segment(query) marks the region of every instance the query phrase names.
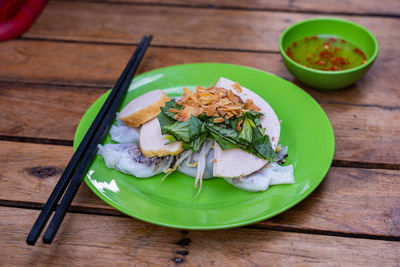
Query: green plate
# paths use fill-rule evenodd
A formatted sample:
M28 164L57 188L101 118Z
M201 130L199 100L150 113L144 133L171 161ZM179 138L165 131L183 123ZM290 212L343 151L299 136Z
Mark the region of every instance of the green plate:
M242 66L213 63L198 63L162 68L139 75L131 83L128 94L121 107L126 105L130 100L154 89L161 89L171 96L180 95L184 86L193 89L197 84L208 86L215 78L224 77L236 81L260 95L272 106L282 123L280 143L289 146L289 156L286 164L294 164L295 184L271 186L267 191L254 193L239 190L219 178L205 180L200 195L196 197L197 190L193 187L194 179L178 172L173 173L162 182L162 174L146 179L141 179L106 168L102 156L96 156L84 180L92 191L107 203L126 214L144 221L164 226L185 229L218 229L236 227L260 221L276 215L290 208L305 198L320 184L330 167L334 153L334 136L332 127L325 113L315 100L295 85L269 73ZM107 96L107 92L95 102L84 115L77 129L74 141L74 149L76 149ZM107 135L103 143L111 143L111 138Z

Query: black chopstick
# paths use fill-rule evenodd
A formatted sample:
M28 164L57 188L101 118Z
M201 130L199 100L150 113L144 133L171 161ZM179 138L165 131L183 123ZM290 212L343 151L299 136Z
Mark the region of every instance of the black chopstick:
M55 223L61 224L63 218L80 184L81 178L86 167L90 162L97 150L97 145L103 137L106 131L105 129L110 125L115 115L116 110L142 58L152 38L151 35L147 37L143 37L133 55L101 109L80 144L67 166L42 210L31 230L26 240L29 245L34 245L61 197L70 181L75 181L72 177L73 172L76 171L73 177L80 175L78 184L74 183L74 188L75 192L73 194L69 193L72 183L69 188L63 199L64 205L60 212L64 213L61 218L59 213L56 222L53 217L51 232L50 228L45 232L51 234L51 238L43 239L51 243L58 229L59 225L55 228ZM90 149L95 150L90 153L91 156L89 161L88 153ZM68 193L68 200L69 204L65 205L67 201L65 199ZM89 145L94 143L95 147ZM85 156L83 160L81 156Z
M131 80L139 65L150 42L152 37L146 38L143 48L139 53L137 59L134 63L132 69L129 70L127 78L123 82L120 90L118 90L114 100L111 104L103 121L99 126L92 140L89 145L87 152L83 156L83 158L77 170L72 179L70 184L57 209L43 237L43 242L50 244L54 238L73 199L80 186L84 173L86 173L88 167L92 161L97 151L97 147L108 131L110 125L115 117L116 112L121 100L125 94L126 90L130 84Z

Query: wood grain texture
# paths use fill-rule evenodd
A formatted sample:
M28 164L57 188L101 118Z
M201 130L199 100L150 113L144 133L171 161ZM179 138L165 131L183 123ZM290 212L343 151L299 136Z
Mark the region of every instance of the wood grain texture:
M329 104L322 104L322 108L324 109L328 116L335 132L335 154L334 159L351 161L374 162L380 162L394 165L399 163L400 155L400 124L396 123L400 120L400 110L391 111L377 107L367 107L347 105Z
M0 81L16 81L70 85L105 87L111 87L118 78L131 54L134 48L129 46L56 42L19 40L0 43L0 73ZM373 106L392 109L399 109L400 89L400 76L396 74L400 66L400 61L394 59L386 52L387 57L380 55L374 65L365 77L354 85L342 90L328 92L309 89L303 86L303 88L319 102L340 103ZM197 62L215 62L237 64L257 68L281 76L298 84L287 71L278 54L249 52L219 51L207 50L150 47L137 73L172 65Z
M25 85L4 83L0 83L0 135L50 139L66 140L72 141L77 126L84 113L97 98L107 90L86 87L77 88L57 86Z
M185 234L178 230L159 227L123 217L118 217L76 214L68 213L54 243L50 246L39 243L34 247L30 247L25 244L25 237L38 211L23 209L0 207L0 223L2 230L0 257L3 265L22 266L53 265L109 266L134 265L145 266L152 265L175 266L174 259L180 258L182 262L191 266L200 264L204 266L255 266L260 265L283 266L343 266L349 263L353 266L393 266L398 264L400 260L400 245L394 242L352 238L248 229L237 229L217 231L190 231Z
M133 44L138 42L142 36L150 33L154 34L153 45L181 47L247 50L258 51L278 51L278 43L279 37L283 30L295 22L314 17L314 14L305 14L281 12L209 9L159 6L126 5L122 4L112 5L105 3L56 1L49 4L30 30L22 36L26 37L63 40ZM389 18L354 16L336 16L359 23L369 29L377 38L380 42L381 51L390 52L392 56L398 45L400 39L400 35L394 34L393 30L400 28L400 20L396 18Z
M88 0L95 2L122 3L141 4L164 5L172 5L198 7L217 8L224 8L239 9L287 11L305 12L328 13L357 14L370 14L388 16L396 16L400 15L400 3L395 0L376 1L372 0L354 0L350 1L342 0L336 1L335 4L328 0L315 1L311 0L294 1L286 0L281 1L269 0L255 0L251 1L231 0L194 0L190 1L180 0L168 0L164 1L156 0Z
M98 89L86 87L73 88L69 87L0 83L0 123L1 127L0 132L2 136L41 138L57 140L72 140L77 126L84 113L89 107L106 89ZM400 125L392 122L400 121L400 109L392 110L384 107L340 104L322 103L322 107L326 112L333 126L335 133L336 147L335 160L356 161L370 163L399 164L400 152Z
M292 209L272 219L256 224L261 227L288 228L309 231L327 231L357 234L400 237L400 171L390 170L379 170L347 168L331 168L324 181L311 196ZM23 201L21 202L41 203L45 202L72 154L71 147L7 142L2 141L0 155L1 184L0 191L0 200L12 202ZM89 190L84 184L73 201L74 210L85 210L100 213L117 213Z

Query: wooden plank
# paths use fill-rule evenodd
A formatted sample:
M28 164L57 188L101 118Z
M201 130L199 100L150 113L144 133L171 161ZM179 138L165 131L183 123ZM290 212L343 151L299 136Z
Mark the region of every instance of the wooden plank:
M184 233L178 230L155 226L124 217L87 215L68 213L54 242L51 246L39 242L35 247L30 247L25 244L26 234L38 212L34 210L0 207L0 221L2 237L0 241L1 248L0 257L4 266L29 266L44 265L93 266L138 265L142 266L155 265L170 266L174 265L174 260L190 265L223 266L254 266L267 264L273 266L313 265L344 266L349 264L353 266L393 266L399 264L400 258L400 248L399 243L386 241L294 233L243 228L219 231L191 231Z
M400 15L400 5L399 1L393 0L386 0L382 2L378 2L373 0L355 0L347 2L342 1L335 4L328 0L315 1L309 0L295 1L285 0L281 1L269 0L244 1L238 0L221 0L217 1L213 0L194 0L190 1L180 0L169 0L165 1L155 0L101 0L101 2L118 3L145 4L160 5L172 5L198 7L213 8L251 9L252 10L276 10L289 11L306 12L329 13L356 14L373 14L387 16L396 16ZM99 2L99 0L90 0L88 1Z
M3 136L41 138L57 140L73 140L74 133L82 115L89 107L105 90L85 87L74 88L68 87L56 87L52 86L0 83L0 133ZM400 140L396 137L400 136L400 125L392 122L400 121L400 109L394 110L383 107L323 103L322 106L328 115L335 131L336 143L335 160L356 161L370 163L398 164L400 156Z
M0 43L0 72L0 80L13 81L93 86L111 87L119 76L134 47L117 45L97 45L89 44L18 40ZM364 78L356 84L344 90L330 92L304 89L320 102L347 103L361 105L373 105L387 107L399 107L400 90L397 85L400 84L400 76L396 74L400 66L400 62L388 54L380 55L372 68ZM217 62L244 65L267 71L295 82L281 61L280 55L267 53L222 51L150 47L138 72L144 72L154 69L171 65L198 62Z
M333 127L335 134L335 155L334 159L351 161L374 162L380 162L394 165L399 163L400 155L400 125L394 122L400 121L400 110L393 111L377 107L367 107L347 105L329 104L321 104L327 114Z
M61 86L25 85L5 83L0 83L0 123L1 127L0 134L1 135L63 140L72 141L77 126L84 113L97 98L107 90L87 87L75 89L71 87L66 88Z
M45 10L29 31L23 37L65 40L132 44L138 42L143 35L151 33L155 35L152 44L157 45L180 47L228 49L264 51L278 51L278 43L279 37L283 30L295 22L314 17L314 14L286 12L254 11L215 9L136 5L127 5L123 4L113 5L106 3L55 1L49 3ZM394 29L400 28L400 20L396 18L391 18L356 16L338 16L361 24L370 29L380 42L382 54L388 53L394 58L399 43L400 35L393 34Z
M317 190L304 201L290 210L272 219L256 224L261 227L288 228L309 231L327 231L371 235L400 237L400 171L390 170L379 170L348 168L331 168L330 172ZM4 203L26 202L39 203L45 202L72 154L71 147L49 145L31 144L7 142L2 141L0 144L2 148L0 155L1 185L0 190L0 200ZM112 208L103 202L83 184L74 200L73 205L76 210L86 210L98 212L114 213Z

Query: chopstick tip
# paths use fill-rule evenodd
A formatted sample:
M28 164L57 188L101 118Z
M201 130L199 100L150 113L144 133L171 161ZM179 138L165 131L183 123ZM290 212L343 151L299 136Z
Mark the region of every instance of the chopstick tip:
M34 240L27 238L26 241L27 244L33 246L35 245L36 241L37 240Z
M44 236L43 239L43 243L50 244L52 243L53 239L54 238Z

